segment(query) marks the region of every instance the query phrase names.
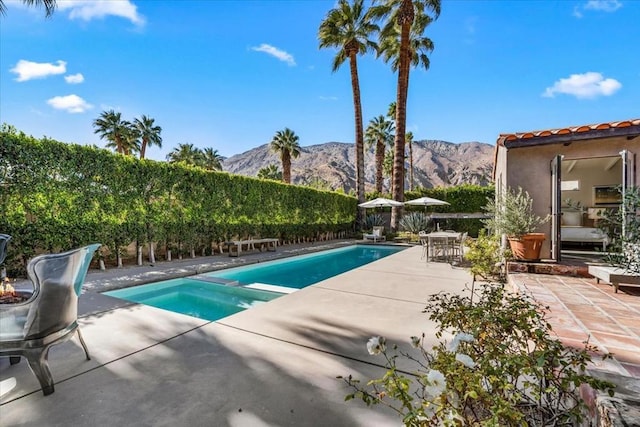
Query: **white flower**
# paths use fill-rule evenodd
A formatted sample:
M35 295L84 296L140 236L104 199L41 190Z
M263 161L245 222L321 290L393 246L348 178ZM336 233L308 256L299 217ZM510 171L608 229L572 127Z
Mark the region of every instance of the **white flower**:
M458 332L455 336L449 346L449 351L452 352L457 352L460 343L462 342L466 342L470 343L474 341L475 339L473 335L466 333L462 332Z
M437 397L441 395L445 391L446 387L446 381L445 377L443 373L437 370L431 369L427 375L426 380L425 392L430 396Z
M411 339L411 343L414 348L420 348L421 344L421 338L417 336L412 336Z
M467 367L471 369L475 367L477 365L476 364L471 357L465 354L459 353L457 353L455 358L457 361L461 363Z
M369 339L367 343L367 349L370 355L377 355L386 350L385 341L385 337L376 336Z

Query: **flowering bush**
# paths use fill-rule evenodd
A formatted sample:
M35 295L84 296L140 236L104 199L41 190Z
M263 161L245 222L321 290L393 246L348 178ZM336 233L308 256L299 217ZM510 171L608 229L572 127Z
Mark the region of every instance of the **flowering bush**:
M543 308L528 297L506 293L503 283L492 283L481 286L473 300L478 300L472 304L469 297L444 293L432 295L425 310L437 325L436 337L441 339L453 331L453 339L443 340L429 351L424 348L424 335L410 338L415 351L403 352L395 346L388 350L384 337L373 337L366 345L371 355L384 357L387 371L382 378L370 380L364 385L351 376L342 379L354 390L345 399L362 399L367 405L384 404L395 410L407 426L455 425L530 426L571 425L583 419L585 406L579 395L579 387L586 384L595 390L606 390L613 395L613 384L590 377L586 372L594 348L585 341L583 349L565 348L560 341L551 336L551 327L546 320ZM400 370L397 363L398 357L405 357L417 367L411 372Z

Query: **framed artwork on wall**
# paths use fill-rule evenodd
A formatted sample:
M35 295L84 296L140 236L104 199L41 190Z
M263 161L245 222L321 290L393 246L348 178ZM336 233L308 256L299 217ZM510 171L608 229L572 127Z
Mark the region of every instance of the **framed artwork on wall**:
M619 190L617 185L604 185L600 186L593 186L593 200L594 206L608 206L620 204L622 200L622 195Z

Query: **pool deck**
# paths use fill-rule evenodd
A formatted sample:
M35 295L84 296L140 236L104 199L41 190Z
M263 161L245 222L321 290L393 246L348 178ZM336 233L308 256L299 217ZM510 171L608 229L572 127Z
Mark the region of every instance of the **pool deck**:
M230 260L226 255L178 261L171 264L90 272L79 304L81 328L93 360L86 361L77 339L52 347L49 358L56 389L54 394L43 397L36 379L25 362L10 366L7 358L0 358L0 420L2 425L23 426L187 425L194 426L399 426L400 417L385 407L368 408L361 402L343 402L349 390L336 376L349 374L365 380L381 376L383 359L367 354L366 343L371 336L382 335L405 350L410 350L409 336L426 333L428 346L435 343L434 326L422 311L430 295L442 291L461 293L472 280L466 270L441 263L426 263L421 258L422 247L413 247L251 309L214 322L206 321L142 305L129 303L100 294L102 290L208 271L229 264L233 265L310 251L308 246L278 248L278 253L257 253ZM315 244L314 250L345 243L336 242L329 244Z
M0 358L0 426L101 426L124 425L255 426L399 426L399 416L385 407L368 408L361 402L344 403L348 389L336 376L350 374L365 381L383 375L383 359L368 354L365 347L370 336L381 335L410 352L409 336L425 333L427 349L435 343L434 326L422 311L430 295L441 291L463 293L472 280L466 269L420 260L422 247L414 247L219 321L210 322L101 295L101 291L195 274L346 245L354 241L337 241L279 247L277 252L247 254L237 259L221 255L105 271L90 271L79 304L80 324L93 360L86 361L77 339L52 347L49 360L56 386L55 394L44 397L25 360L11 367L7 358ZM623 289L616 295L611 287L591 279L549 274L509 274L509 283L515 291L528 293L549 308L548 319L558 337L567 345L580 345L588 336L601 352L613 352L613 359L593 365L591 372L617 383L616 397L597 405L608 410L610 419L625 420L626 425L640 425L640 332L638 326L640 293L637 288Z

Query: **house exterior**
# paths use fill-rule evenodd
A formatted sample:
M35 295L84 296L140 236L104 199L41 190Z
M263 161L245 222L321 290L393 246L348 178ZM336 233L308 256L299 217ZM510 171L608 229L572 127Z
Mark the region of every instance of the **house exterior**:
M547 234L541 253L541 257L560 261L562 247L577 244L594 244L606 246L606 237L595 235L599 212L603 209L616 209L620 201L619 185L625 188L640 184L639 169L636 165L636 154L640 153L640 119L627 120L536 131L500 134L495 149L493 177L496 188L496 197L508 189L521 187L528 192L534 201L533 208L539 216L551 215L552 220L540 227L537 231ZM577 215L570 216L570 211L579 211Z

